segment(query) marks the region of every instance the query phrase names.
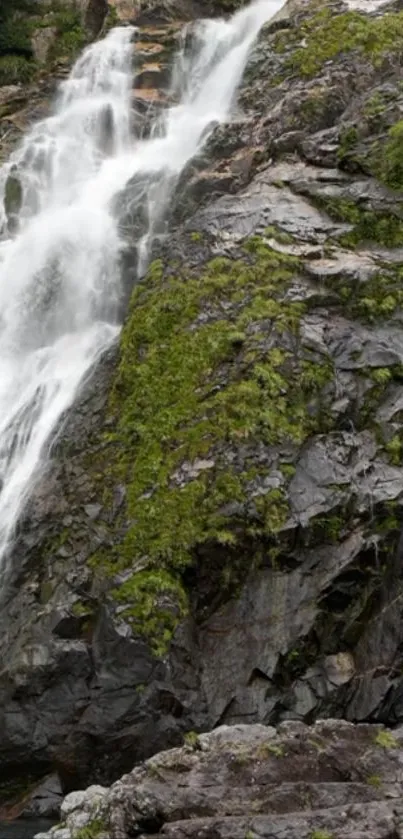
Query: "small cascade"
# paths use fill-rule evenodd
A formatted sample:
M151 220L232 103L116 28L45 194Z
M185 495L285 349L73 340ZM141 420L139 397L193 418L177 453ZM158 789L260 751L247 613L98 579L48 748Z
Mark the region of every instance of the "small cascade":
M27 498L45 463L59 421L72 403L87 373L119 333L118 313L122 295L120 260L124 244L119 226L116 197L125 190L130 192L133 212L141 211L147 222L137 240L141 272L145 270L152 240L161 232L161 222L180 174L209 137L214 126L228 118L249 54L262 25L281 8L284 0L259 0L226 20L205 20L192 25L192 38L184 40L174 65L171 100L177 103L158 118L147 139L135 140L131 95L134 28L120 26L85 50L61 87L52 116L34 126L0 172L0 417L0 568L5 574L13 534Z

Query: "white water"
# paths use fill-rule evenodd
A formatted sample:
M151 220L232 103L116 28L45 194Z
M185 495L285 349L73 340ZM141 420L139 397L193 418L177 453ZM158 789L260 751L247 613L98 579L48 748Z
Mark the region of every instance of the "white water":
M22 508L46 458L58 422L75 397L85 375L118 334L117 314L120 295L119 257L123 246L111 202L133 176L141 175L143 185L136 200L148 203L149 230L140 244L144 263L157 221L163 211L176 178L206 140L212 125L227 119L252 46L263 23L280 9L284 0L259 0L227 21L199 21L194 35L197 48L192 56L180 51L173 76L173 89L180 103L169 110L147 140L134 142L130 129L131 115L130 91L133 29L120 27L112 31L105 40L88 47L61 88L54 115L34 127L0 172L0 229L7 230L7 220L2 209L6 180L14 164L24 190L17 231L0 241L0 569L6 571L9 549Z

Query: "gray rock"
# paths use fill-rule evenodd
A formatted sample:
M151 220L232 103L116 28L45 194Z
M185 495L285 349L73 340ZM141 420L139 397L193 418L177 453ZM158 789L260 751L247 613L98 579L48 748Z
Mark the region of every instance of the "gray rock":
M157 755L115 783L103 796L101 808L98 800L94 801L91 790L83 793L81 809L66 813L66 835L60 836L57 827L45 839L74 839L79 813L86 819L90 815L92 822L106 839L117 839L132 835L167 837L217 837L231 839L254 835L275 839L310 839L314 836L331 836L335 839L354 839L366 835L374 839L387 839L401 836L403 811L399 802L403 789L403 753L401 740L379 726L353 725L327 719L310 727L296 723L284 723L276 730L259 725L221 727L190 745Z

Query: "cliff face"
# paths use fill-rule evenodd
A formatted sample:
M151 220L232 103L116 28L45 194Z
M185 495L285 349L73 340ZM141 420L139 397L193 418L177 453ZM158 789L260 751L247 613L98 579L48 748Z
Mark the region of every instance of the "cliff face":
M171 211L171 236L133 293L119 348L103 360L66 421L55 445L48 470L31 499L13 552L13 575L0 616L0 784L3 776L3 798L10 798L8 779L37 779L57 770L66 790L92 781L107 782L159 749L176 744L189 729L205 730L223 723L302 721L331 716L356 721L397 723L402 718L401 509L403 498L402 437L403 113L403 14L398 3L386 4L368 15L340 3L309 3L265 28L257 45L241 88L237 119L214 133L202 155L183 173ZM152 25L146 19L139 41L134 101L165 102L168 66L179 23ZM129 289L134 276L136 221L130 230L123 268ZM35 99L21 115L12 93L15 111L2 118L0 130L17 129L33 112ZM157 47L163 57L151 72L146 57ZM129 219L131 184L121 199Z

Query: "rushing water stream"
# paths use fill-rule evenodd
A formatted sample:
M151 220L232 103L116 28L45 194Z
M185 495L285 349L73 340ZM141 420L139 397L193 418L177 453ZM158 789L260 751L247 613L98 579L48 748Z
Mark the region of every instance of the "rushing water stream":
M0 568L4 574L15 527L32 485L42 468L60 418L72 403L83 378L119 332L118 313L121 292L119 262L122 245L112 200L134 176L141 175L143 185L136 200L148 203L149 230L140 244L144 265L156 220L160 217L176 179L207 138L212 125L227 119L251 48L263 23L281 8L284 0L259 0L227 20L200 21L196 26L193 54L186 50L177 55L172 84L177 102L156 125L148 139L134 141L131 126L132 39L137 35L131 27L119 27L85 50L61 88L52 116L36 125L0 171L0 296ZM22 186L22 205L17 218L7 220L3 201L14 176Z

